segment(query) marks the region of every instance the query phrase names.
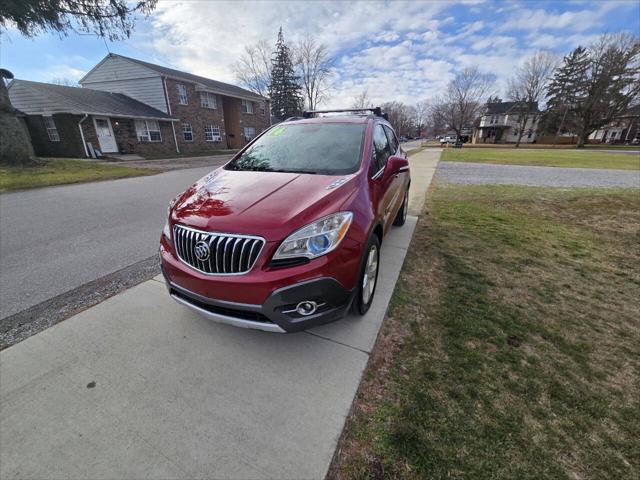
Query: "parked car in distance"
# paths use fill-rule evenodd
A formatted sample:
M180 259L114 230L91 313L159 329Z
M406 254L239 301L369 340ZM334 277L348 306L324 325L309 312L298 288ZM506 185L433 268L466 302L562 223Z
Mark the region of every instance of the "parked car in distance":
M350 311L362 315L369 309L376 291L381 244L392 225L404 225L407 216L410 176L408 160L392 128L378 107L373 114L313 117L317 112L305 113L305 118L283 122L262 133L226 164L199 180L171 202L160 242L161 267L171 298L211 319L238 326L276 332L293 332L339 319Z
M440 138L440 143L443 144L455 144L457 141L457 137L455 136L445 136Z

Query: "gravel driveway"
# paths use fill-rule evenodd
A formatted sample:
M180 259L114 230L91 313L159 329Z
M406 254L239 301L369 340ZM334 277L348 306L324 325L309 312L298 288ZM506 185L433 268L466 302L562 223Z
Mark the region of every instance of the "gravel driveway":
M460 184L509 184L533 186L566 187L605 187L640 188L640 171L632 170L592 169L505 165L453 162L440 162L436 174L437 179L442 182Z

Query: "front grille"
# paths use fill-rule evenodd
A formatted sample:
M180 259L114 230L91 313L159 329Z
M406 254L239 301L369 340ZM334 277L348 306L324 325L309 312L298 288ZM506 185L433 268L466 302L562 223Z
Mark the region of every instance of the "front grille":
M178 257L189 266L203 273L225 275L246 273L253 267L265 242L263 238L254 236L225 234L210 232L204 232L178 225L174 225L174 243Z

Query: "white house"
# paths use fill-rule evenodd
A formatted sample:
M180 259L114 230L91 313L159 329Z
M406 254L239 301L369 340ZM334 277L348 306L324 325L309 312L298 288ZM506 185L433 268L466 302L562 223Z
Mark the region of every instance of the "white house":
M521 143L534 143L536 138L536 132L540 117L540 113L537 102L530 102L527 106L527 111L523 112L522 105L517 102L504 102L500 101L486 104L485 110L474 130L472 143L516 143L520 132L520 116L526 114L528 117L523 129L524 132L521 139Z

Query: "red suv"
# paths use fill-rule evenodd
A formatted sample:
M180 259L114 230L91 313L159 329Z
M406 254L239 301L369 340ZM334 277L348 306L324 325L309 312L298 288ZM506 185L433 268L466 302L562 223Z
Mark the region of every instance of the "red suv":
M358 314L366 313L373 300L377 281L381 243L391 225L403 225L406 219L410 178L408 161L393 130L377 107L372 114L352 114L317 117L318 112L305 112L305 117L291 119L268 129L234 156L232 160L195 183L171 202L160 245L162 269L171 296L177 301L214 320L239 326L277 332L292 332L340 319L350 310Z

